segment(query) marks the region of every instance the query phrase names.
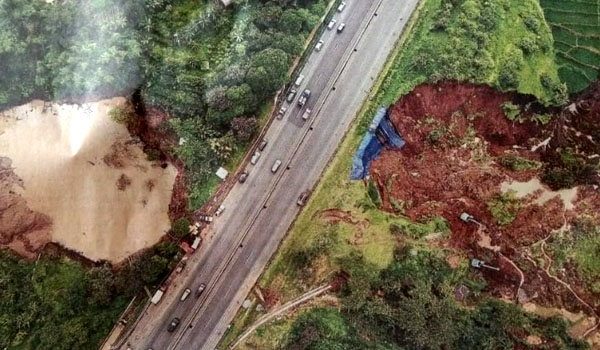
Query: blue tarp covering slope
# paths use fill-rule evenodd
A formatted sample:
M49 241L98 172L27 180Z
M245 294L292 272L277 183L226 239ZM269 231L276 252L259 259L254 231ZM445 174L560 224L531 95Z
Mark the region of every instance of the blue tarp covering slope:
M386 107L380 107L377 112L370 125L368 131L364 137L355 154L353 160L353 164L350 177L354 180L363 179L368 175L371 162L379 156L383 147L398 148L402 148L405 143L402 139L389 119Z

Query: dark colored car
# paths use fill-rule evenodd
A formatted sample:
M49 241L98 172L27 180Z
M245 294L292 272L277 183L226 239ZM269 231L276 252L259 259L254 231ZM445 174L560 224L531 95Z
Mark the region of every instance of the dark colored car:
M299 197L296 203L299 206L304 206L310 196L311 192L310 190L305 190L307 191L302 192Z
M201 283L198 288L195 294L196 298L200 297L204 290L205 290L206 286L204 283Z
M267 145L268 144L268 140L267 139L263 139L259 145L258 147L259 151L263 151Z
M241 173L239 177L239 182L242 183L243 183L247 180L248 176L249 175L247 171L245 171Z
M173 332L176 330L180 323L180 319L176 317L176 318L173 319L168 326L167 330L169 331L167 332Z

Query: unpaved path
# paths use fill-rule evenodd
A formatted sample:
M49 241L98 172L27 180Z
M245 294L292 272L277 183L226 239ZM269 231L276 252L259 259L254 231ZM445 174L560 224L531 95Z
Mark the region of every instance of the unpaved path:
M272 311L258 319L256 323L249 327L228 349L234 349L249 336L259 327L268 322L274 318L280 316L296 306L309 300L326 292L333 287L330 285L323 285L306 293L287 303Z

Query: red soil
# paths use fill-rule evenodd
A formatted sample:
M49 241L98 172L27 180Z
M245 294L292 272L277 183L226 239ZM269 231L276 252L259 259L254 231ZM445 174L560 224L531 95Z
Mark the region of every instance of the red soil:
M130 133L139 137L145 144L144 150L148 152L153 150L160 152L160 161L166 166L167 162L175 166L178 172L174 183L172 195L169 207L169 217L173 220L188 215L188 202L189 200L185 174L185 166L182 160L172 154L172 149L178 145L178 138L173 134L165 131L164 126L170 116L159 109L152 108L148 110L138 114L134 121L128 125Z
M378 186L382 198L384 210L405 215L415 221L424 221L433 216L443 216L447 221L453 233L444 245L464 253L469 257L477 257L501 268L499 273L484 271L490 294L516 300L520 275L517 269L499 255L501 254L514 262L525 274L525 283L522 288L526 296L541 305L563 307L572 311L586 311L570 292L524 258L530 245L548 237L552 232L573 221L579 212L585 211L598 218L600 199L596 191L589 186L581 186L575 204L575 211L567 211L561 199L557 197L541 205L535 204L533 196L521 199L521 208L512 222L506 225L499 225L488 208L489 201L500 193L500 184L506 181L525 181L540 175L538 170L516 172L506 169L497 162L498 157L510 154L537 161L551 157L553 149L564 144L560 139L543 155L529 150L550 135L556 136L556 125L539 126L532 122L519 123L508 120L501 109L504 101L512 101L527 110L526 105L532 101L530 97L498 92L487 86L449 82L432 85L420 85L390 108L390 118L407 144L402 150L385 150L372 165L371 176ZM499 247L499 252L481 244L477 225L464 223L459 217L462 212L467 212L486 225L485 233L491 237L491 245ZM590 303L596 297L585 291L575 273L571 271L561 276ZM563 114L560 129L567 124L573 131L564 138L571 141L570 135L586 128L590 131L591 119L587 124L580 121L571 123ZM595 114L597 120L600 103L580 102L587 113ZM404 208L403 213L397 213L400 207Z

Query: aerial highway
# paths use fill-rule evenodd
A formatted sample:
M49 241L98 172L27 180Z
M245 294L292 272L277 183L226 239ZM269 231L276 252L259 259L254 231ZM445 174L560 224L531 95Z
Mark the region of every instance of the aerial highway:
M320 39L324 42L320 51L313 51L301 72L304 78L292 103L283 103L288 108L283 118L274 120L264 136L269 142L255 165L244 165L249 174L245 183L237 183L223 202L225 210L211 225L210 233L202 246L188 263L186 269L169 288L161 304L148 307L121 348L165 350L178 349L215 349L224 332L282 240L300 209L295 203L302 192L314 187L369 93L411 14L418 4L418 0L346 0L347 6L341 13L336 12L334 18L337 22L333 29L325 31ZM306 89L312 92L304 107L297 106L299 95ZM176 317L182 320L174 332L168 332L167 326ZM193 291L186 300L180 302L180 297L186 287ZM194 296L196 290L203 282L207 287L199 297ZM301 118L308 107L312 112L306 121ZM271 171L276 160L282 161L276 172ZM340 23L347 24L341 33L336 30Z

